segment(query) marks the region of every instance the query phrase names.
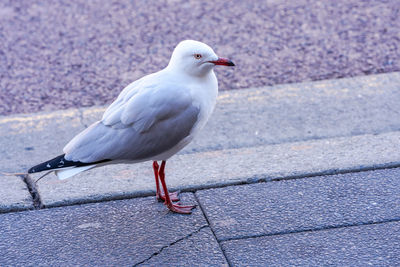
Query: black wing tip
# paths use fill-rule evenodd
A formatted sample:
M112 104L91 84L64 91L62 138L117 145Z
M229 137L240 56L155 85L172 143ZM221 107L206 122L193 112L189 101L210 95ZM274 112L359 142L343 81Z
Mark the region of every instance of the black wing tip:
M65 154L62 154L52 159L34 166L29 169L28 172L29 173L34 173L52 169L59 168L58 166L60 162L63 162ZM61 165L60 167L62 167Z
M69 167L78 167L83 166L110 161L108 159L95 162L87 163L82 162L78 161L74 161L66 160L64 156L66 154L62 154L52 159L32 167L28 170L28 173L35 173L43 171L57 169Z

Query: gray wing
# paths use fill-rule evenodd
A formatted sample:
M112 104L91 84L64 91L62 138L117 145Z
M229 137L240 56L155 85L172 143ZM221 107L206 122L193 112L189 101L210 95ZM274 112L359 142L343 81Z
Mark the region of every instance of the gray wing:
M192 99L187 88L180 88L172 85L156 86L151 85L130 94L130 97L116 100L105 113L102 120L93 124L69 142L64 149L65 159L84 162L93 162L106 159L117 160L138 160L149 159L172 148L189 135L197 121L199 108L193 105Z

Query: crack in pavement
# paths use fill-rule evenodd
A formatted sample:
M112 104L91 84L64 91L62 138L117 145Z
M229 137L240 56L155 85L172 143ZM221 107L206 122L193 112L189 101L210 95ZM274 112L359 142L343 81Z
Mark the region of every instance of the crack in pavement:
M29 192L32 198L34 208L36 209L40 209L44 208L44 206L41 200L40 195L36 187L35 181L33 181L31 177L27 174L23 174L25 175L18 175L26 185Z
M133 267L138 266L148 261L155 256L156 256L162 252L165 249L176 244L181 241L185 240L198 233L203 229L211 226L207 225L203 225L198 229L183 237L178 239L167 245L161 248L156 252L155 252L146 259L140 262L133 265Z

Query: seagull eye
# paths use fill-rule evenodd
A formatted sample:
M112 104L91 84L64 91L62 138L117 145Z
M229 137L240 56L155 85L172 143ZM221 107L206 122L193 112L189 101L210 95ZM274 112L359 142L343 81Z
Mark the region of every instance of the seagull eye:
M201 59L202 57L202 55L200 54L194 54L195 59Z

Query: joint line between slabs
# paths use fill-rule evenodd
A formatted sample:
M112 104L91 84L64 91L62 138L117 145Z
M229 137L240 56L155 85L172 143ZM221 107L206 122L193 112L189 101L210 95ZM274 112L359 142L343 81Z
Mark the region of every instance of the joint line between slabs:
M196 186L180 189L181 192L190 192L195 194L198 191L210 189L215 189L235 186L248 185L260 183L278 182L288 180L296 180L322 176L330 176L342 174L355 173L378 170L400 168L400 162L396 162L394 163L384 164L381 166L375 166L356 168L351 168L339 170L332 170L317 172L312 172L303 174L286 176L277 178L269 177L264 177L256 179L238 181L234 181L223 184ZM98 203L118 200L131 199L153 196L156 194L148 192L140 194L121 195L115 196L92 199L85 199L73 200L67 203L57 203L46 207L42 202L38 191L35 184L29 176L30 175L18 175L26 185L33 199L34 203L35 209L54 208L94 203ZM13 210L5 212L0 212L0 213L19 212L27 210L26 208L21 210Z
M229 260L223 248L222 247L220 242L216 236L215 232L210 223L206 213L205 212L195 192L194 194L195 199L197 202L199 207L201 212L202 212L211 231L223 255L227 262L229 267L233 266Z
M390 219L381 221L373 222L364 222L352 224L348 224L336 225L324 227L319 227L307 229L302 229L285 231L272 233L268 234L264 234L252 235L235 238L223 238L218 241L222 242L226 242L236 240L248 239L264 237L284 235L301 233L314 232L337 229L353 227L362 226L374 225L387 223L396 222L400 222L400 218L396 218L394 219Z
M36 187L35 180L34 182L28 174L24 174L26 175L18 175L26 185L29 193L31 195L34 208L35 209L42 209L44 206L41 200L40 195Z

